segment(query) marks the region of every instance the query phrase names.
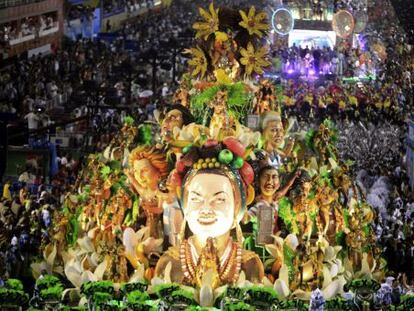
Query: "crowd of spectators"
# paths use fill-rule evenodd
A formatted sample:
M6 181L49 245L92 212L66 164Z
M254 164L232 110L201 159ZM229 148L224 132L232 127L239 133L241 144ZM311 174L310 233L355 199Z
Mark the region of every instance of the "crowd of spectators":
M26 59L22 57L9 65L0 75L0 113L16 114L21 120L26 119L29 130L34 130L62 120L62 112L70 113L73 119L88 115L89 122L80 122L68 125L66 129L69 134L92 133L91 135L80 135L80 139L87 139L86 143L96 150L103 150L121 125L126 114L132 114L138 122L153 118L153 111L163 107L177 86L180 76L186 69L186 58L179 52L185 47L190 47L193 34L191 26L197 17L197 7L206 5L204 1L174 1L171 7L139 17L124 24L114 41L88 40L84 39L65 43L62 49L55 50L51 55L39 55ZM379 123L385 120L392 121L394 126L401 130L405 125L403 121L412 109L412 89L413 57L411 48L394 18L380 12L382 19L374 19L366 31L367 42L371 44L374 36L385 49L386 58L376 55L379 61L368 63L375 56L372 50L366 60L366 72L375 71L377 79L353 84L341 80L342 76L357 76L364 53L357 49L286 48L270 47L273 57L280 60L282 70L305 71L304 75L309 76L311 69L318 73L335 75L337 79L312 81L283 78L279 100L288 116L298 116L316 123L328 116L338 119ZM37 247L50 220L47 215L60 204L63 194L73 184L77 169L76 162L61 158L58 173L48 185L35 175L32 166L28 168L18 183L5 183L0 209L1 245L11 245L10 250L2 257L8 262L28 247ZM406 232L413 229L413 200L404 188L407 184L400 173L394 176L393 184L401 188L379 211L385 211L378 221L379 238L387 247L384 253L390 256L397 248L405 263L401 269L391 262L390 266L402 273L412 265L414 247L408 243L414 237ZM129 10L142 6L144 1L104 1L104 11L108 12L118 8ZM214 3L218 6L246 7L255 1L222 0ZM125 46L130 41L135 42L134 49L129 49ZM11 236L9 228L17 228ZM30 31L30 20L27 27L26 34ZM13 268L9 267L10 272L20 271ZM257 6L264 6L260 1L256 1ZM340 6L351 4L343 1ZM37 240L26 244L31 239ZM44 23L47 28L47 17Z
M414 224L414 198L410 192L407 179L402 168L398 167L388 176L376 176L368 174L365 170L359 171L357 179L358 185L366 197L369 204L375 209L377 216L373 225L379 245L382 245L384 256L387 260L389 270L395 272L396 277L399 275L404 276L403 280L410 281L414 284L414 272L412 268L414 261L414 238L413 234Z
M152 0L104 0L103 3L104 14L106 14L106 15L121 11L122 12L126 12L130 13L138 11L142 9L150 9L154 7L154 1Z
M33 158L27 161L17 181L6 180L3 186L0 202L0 276L26 278L31 279L30 264L37 254L41 243L47 236L47 230L51 223L52 212L61 207L66 192L70 190L76 180L79 162L68 155L57 156L58 170L47 183L44 177L41 158Z
M30 36L30 39L33 39L37 36L41 36L45 35L45 31L49 30L58 26L57 23L57 12L52 12L50 13L44 14L36 16L26 17L18 21L16 20L2 24L0 24L0 44L7 47L16 43L13 40L21 39L22 40Z

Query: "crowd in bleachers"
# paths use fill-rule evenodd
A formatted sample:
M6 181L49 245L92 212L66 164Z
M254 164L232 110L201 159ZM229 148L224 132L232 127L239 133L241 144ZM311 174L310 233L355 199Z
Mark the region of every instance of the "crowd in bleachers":
M174 1L170 7L126 22L113 41L81 40L65 43L62 49L54 50L51 55L40 55L16 60L0 74L0 112L16 114L22 120L26 120L28 129L35 130L61 120L64 111L75 119L89 114L89 121L66 126L67 133L93 133L80 137L97 150L103 150L122 124L126 114L132 114L137 122L153 118L153 111L161 108L170 101L168 96L174 92L181 75L186 69L186 58L179 52L185 47L190 47L193 34L191 27L197 16L197 6L206 6L205 1ZM387 57L375 62L377 79L355 84L344 83L338 79L317 84L296 79L282 78L280 104L284 106L283 111L288 116L298 116L302 121L317 122L327 116L354 122L373 122L392 121L400 129L406 125L402 122L412 111L412 91L413 55L411 48L407 43L407 37L400 29L395 19L385 14L378 22L368 25L366 37L375 37L384 46ZM62 194L72 186L77 170L77 164L67 158L61 158L58 172L49 184L43 181L29 167L21 176L21 180L17 184L7 183L3 190L0 214L1 244L11 246L7 253L3 254L7 260L26 250L28 239L35 239L29 247L37 247L49 222L48 215L61 202ZM354 76L356 62L360 60L359 50L328 50L272 47L272 56L289 69L287 62L294 65L304 60L308 54L315 60L311 66L317 72ZM392 201L386 202L384 216L378 221L379 229L386 228L379 236L386 244L412 228L412 198L407 198L407 191L399 191ZM412 237L405 233L403 237L385 250L391 254L396 248L405 251L402 255L406 267L410 267L414 251L408 243ZM142 5L142 1L104 1L104 12L110 12L117 8L129 10ZM250 4L263 5L261 1L247 1L225 0L215 2L216 6L246 7ZM136 41L135 49L126 49L127 41ZM30 21L26 20L23 32L30 33ZM402 177L398 177L393 182L401 187ZM11 235L8 228L20 228ZM395 203L399 196L404 204ZM46 18L44 25L52 24ZM400 225L395 219L404 220ZM399 209L400 216L393 215ZM37 221L29 221L30 216ZM342 0L341 7L347 4Z

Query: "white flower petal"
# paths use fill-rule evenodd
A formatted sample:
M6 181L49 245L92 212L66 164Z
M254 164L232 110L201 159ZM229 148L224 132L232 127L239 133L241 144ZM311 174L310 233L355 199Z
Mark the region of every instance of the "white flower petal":
M208 308L213 306L214 300L213 290L210 284L205 283L201 288L200 291L200 303L201 307L203 307Z
M87 236L84 237L79 239L78 240L77 242L81 249L84 253L91 253L95 251L93 243L91 239Z
M134 230L131 228L127 228L123 233L123 244L125 248L125 252L133 254L139 242L138 237Z
M107 260L105 259L104 261L97 266L94 272L94 277L95 275L96 280L100 281L103 280L103 276L106 270L107 266Z
M94 275L91 271L84 271L81 276L81 282L82 284L86 282L93 281L93 282L98 281Z
M276 280L273 287L276 292L279 296L280 297L284 299L288 297L290 293L290 291L286 283L280 279Z
M142 264L140 264L135 270L133 275L131 277L129 281L129 283L132 283L144 280L146 278L144 277L145 271L145 266Z
M323 284L323 288L327 287L328 285L332 283L332 279L329 268L328 269L327 265L324 265L323 268L323 279L324 277Z
M172 283L171 278L172 263L170 261L166 266L164 274L164 279L166 283Z

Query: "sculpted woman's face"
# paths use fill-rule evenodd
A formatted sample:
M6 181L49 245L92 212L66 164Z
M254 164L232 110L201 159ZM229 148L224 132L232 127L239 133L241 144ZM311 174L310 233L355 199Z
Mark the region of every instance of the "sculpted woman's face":
M133 162L134 177L139 185L139 186L143 188L147 188L151 190L157 189L158 182L160 175L158 171L151 163L148 159L140 159L142 160L137 160Z
M277 148L283 143L284 139L284 134L285 136L283 125L281 121L273 120L274 121L269 121L266 126L263 130L263 135L266 142L270 144L273 148Z
M214 238L222 235L230 231L233 225L235 213L235 206L234 191L231 183L228 177L211 173L202 173L194 176L188 184L184 194L184 216L190 228L194 235L199 236L203 241L210 237Z
M265 169L260 175L260 190L262 194L269 197L274 195L279 188L280 186L278 170L271 168L268 169Z

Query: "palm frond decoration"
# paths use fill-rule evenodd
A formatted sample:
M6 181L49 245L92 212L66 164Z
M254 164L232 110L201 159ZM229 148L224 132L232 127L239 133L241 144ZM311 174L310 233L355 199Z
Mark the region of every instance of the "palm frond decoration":
M191 111L196 120L205 125L210 118L213 112L209 109L209 105L213 100L219 90L227 90L227 110L229 115L241 122L245 115L251 110L252 100L252 96L247 91L245 85L241 82L240 83L216 85L209 88L199 94L192 97L191 100Z

